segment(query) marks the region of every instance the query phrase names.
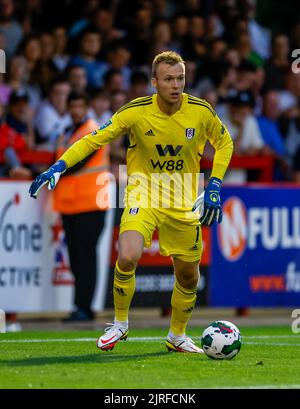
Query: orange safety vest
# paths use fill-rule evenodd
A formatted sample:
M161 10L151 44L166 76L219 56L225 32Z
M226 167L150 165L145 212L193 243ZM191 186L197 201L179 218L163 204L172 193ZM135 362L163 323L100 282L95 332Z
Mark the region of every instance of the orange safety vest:
M53 204L54 210L63 214L74 214L99 210L106 210L108 207L108 201L97 201L97 196L101 190L101 197L108 197L108 193L109 167L110 163L109 158L109 147L106 145L96 151L80 170L68 176L62 176L53 192ZM66 143L64 137L59 138L56 153L57 159L74 143L86 135L98 128L98 124L93 119L88 119L85 123L80 126ZM97 185L97 179L100 174L107 173L107 183L102 183ZM106 189L106 191L102 191L101 189Z

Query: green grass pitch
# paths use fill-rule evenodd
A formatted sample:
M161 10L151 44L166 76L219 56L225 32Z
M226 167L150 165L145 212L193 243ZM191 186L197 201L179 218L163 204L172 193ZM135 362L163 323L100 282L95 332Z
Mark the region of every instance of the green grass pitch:
M175 353L170 353L166 350L164 342L166 331L161 329L152 329L144 330L132 328L127 341L120 342L113 351L103 352L97 349L95 342L101 331L35 332L24 332L12 334L0 334L0 388L44 389L49 388L61 389L86 388L112 389L121 388L129 389L158 388L168 389L185 388L300 388L300 335L292 334L290 327L240 327L243 344L239 355L230 361L214 361L203 355ZM204 328L191 328L188 335L192 336L196 343L200 345L200 337Z

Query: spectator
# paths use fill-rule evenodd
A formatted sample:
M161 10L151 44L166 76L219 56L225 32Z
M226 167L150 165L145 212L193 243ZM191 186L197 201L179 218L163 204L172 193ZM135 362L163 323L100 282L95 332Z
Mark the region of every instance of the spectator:
M5 51L8 58L14 55L20 42L21 42L23 35L23 30L20 24L16 21L15 16L15 4L14 0L0 0L0 33L4 34L5 42Z
M11 90L22 90L28 95L30 108L31 107L35 113L41 101L41 91L40 87L36 84L32 84L28 81L29 79L29 73L26 59L21 55L16 55L11 58L8 71L8 80L7 84Z
M215 13L212 13L207 16L206 21L206 38L209 40L216 38L221 37L224 35L224 26L221 20L221 17L219 16Z
M260 56L265 60L265 59L269 58L270 54L270 31L259 24L256 20L256 0L246 0L240 5L244 6L244 16L247 22L247 31L249 32L252 49Z
M69 83L63 78L58 78L53 80L50 86L48 99L44 100L40 108L37 113L35 120L35 125L37 137L36 141L40 148L49 150L54 152L57 139L71 123L71 119L69 114L67 111L67 99L71 89Z
M202 69L203 74L207 75L211 77L223 58L223 55L226 50L227 45L225 41L221 38L214 38L207 42L207 51L205 59L205 62Z
M4 74L0 73L0 104L4 106L4 104L7 104L8 102L11 91L11 87L5 82L5 78Z
M245 60L242 60L238 68L237 68L236 89L240 91L245 91L251 89L255 85L256 77L255 72L256 74L256 67L251 63Z
M150 45L150 41L152 30L151 26L153 18L152 11L149 7L140 7L135 10L132 22L128 29L128 34L126 38L129 44L134 44L134 47L131 47L132 57L132 64L135 66L144 66L148 64L149 59Z
M298 103L296 114L293 118L289 118L285 127L286 129L284 142L285 146L286 158L290 166L295 168L295 160L300 157L296 153L300 147L300 106ZM298 168L294 170L299 170Z
M188 60L187 60L185 64L186 75L185 78L185 92L196 96L200 93L197 87L197 65L194 61Z
M104 78L104 90L110 95L116 92L123 91L124 91L124 79L121 71L116 69L110 69L105 73Z
M30 34L24 38L19 48L19 53L24 56L29 74L29 81L34 82L38 85L37 81L35 77L37 70L38 64L41 58L41 45L39 37L35 35Z
M113 114L128 102L127 96L125 92L123 91L116 91L115 93L114 91L111 97L111 110Z
M189 19L189 32L184 41L183 46L183 54L185 59L191 60L195 60L198 64L202 64L207 50L205 46L205 21L202 16L198 14L193 14Z
M262 111L262 105L263 103L262 99L262 95L264 88L265 80L265 76L266 76L264 68L260 67L255 70L254 80L252 82L251 91L255 99L255 103L254 112L256 116L260 115Z
M134 99L140 97L148 95L149 91L149 82L148 75L142 71L134 71L131 76L130 79L130 86L128 92L128 98L127 98L129 101Z
M123 79L123 89L127 90L129 87L131 73L131 69L129 66L129 61L131 56L131 52L124 42L117 41L111 44L107 52L106 57L106 61L103 65L102 75L101 80L103 86L103 80L105 73L111 70L118 70L121 72Z
M96 182L99 172L103 172L103 168L109 169L109 147L104 147L88 157L88 158L66 172L54 192L54 209L61 213L67 241L71 269L75 279L75 294L74 303L76 308L65 321L70 322L91 320L95 317L91 307L96 283L97 269L97 260L96 245L104 226L106 205L96 203L96 198L99 193L99 186ZM98 127L94 120L88 118L88 98L83 94L71 93L68 98L68 111L72 119L71 125L59 139L56 153L58 158L72 144Z
M41 47L41 56L35 67L35 68L32 74L32 81L39 84L42 90L44 95L46 94L48 88L51 81L57 76L59 72L55 65L53 61L54 53L54 38L50 32L42 32L39 38Z
M252 48L250 37L248 33L244 32L245 33L242 33L237 37L235 46L240 56L241 60L243 60L247 61L251 63L256 67L262 67L264 63L264 61Z
M287 35L282 33L274 35L272 39L272 54L270 58L266 63L265 67L266 73L266 81L265 88L284 89L284 83L285 75L290 69L290 52L289 39Z
M172 49L181 54L182 52L182 46L188 33L189 29L189 21L187 16L183 14L178 14L172 18Z
M99 32L93 29L87 28L82 34L80 40L79 54L71 58L69 64L70 66L75 65L80 65L86 69L88 81L88 86L92 88L101 86L101 80L104 70L103 63L98 60L98 56L101 50L101 36Z
M153 60L154 56L161 52L169 50L172 50L172 45L171 41L172 37L171 32L171 28L170 24L168 20L164 19L165 20L160 20L156 22L153 28L152 38L151 41L151 45L150 60Z
M89 113L90 117L100 126L104 125L111 117L112 113L110 109L110 99L108 94L101 89L97 89L92 92L92 94L90 104L90 108Z
M89 25L91 19L94 14L99 6L99 0L87 0L81 5L83 6L81 10L80 11L80 18L73 23L69 30L69 35L71 38L75 38L79 35L81 35L82 31L86 29Z
M214 88L210 88L212 89L209 89L202 94L201 97L205 100L211 105L214 110L216 110L218 101L218 95L215 89Z
M283 137L279 128L278 121L280 113L279 108L279 93L275 90L270 90L265 93L263 100L263 108L262 115L258 117L258 122L265 145L264 149L264 153L271 155L277 160L275 169L274 180L280 181L290 177L291 172L288 166L288 164L285 158L285 149Z
M225 113L221 118L224 124L227 126L234 143L234 151L235 155L249 155L253 156L261 154L264 146L264 144L256 118L253 114L254 100L253 95L247 91L241 91L232 96L229 101L228 108ZM226 178L226 182L231 183L243 183L247 181L247 173L243 170L229 170L228 174Z
M266 146L265 148L268 148L270 153L280 157L284 156L285 150L282 136L277 122L280 114L279 107L279 96L277 90L268 90L265 94L263 98L263 108L262 115L258 117L258 122L263 139Z
M61 26L58 26L54 28L52 32L54 41L54 54L52 60L57 70L61 72L65 70L68 64L70 57L67 52L67 38L66 31L65 27Z
M113 14L112 11L105 8L100 7L94 12L91 18L91 26L100 32L102 38L103 46L104 50L108 51L111 43L124 37L124 33L120 30L115 27L114 26Z
M237 74L236 69L226 62L218 65L214 72L212 76L217 95L217 101L216 110L218 114L222 117L224 113L228 99L234 92L236 88L237 78Z
M21 90L12 92L9 99L8 112L5 121L0 126L0 152L2 152L4 157L4 165L0 167L0 172L1 176L8 176L19 179L26 179L32 177L32 171L28 168L22 165L19 155L29 148L33 149L33 133L31 121L32 117L28 103L28 96Z
M42 0L28 0L26 1L18 2L18 13L20 17L20 21L22 21L22 25L25 35L28 35L29 33L41 28L45 25L45 18L47 18L45 15L45 8L43 3L42 5Z
M84 67L80 65L72 65L68 67L67 73L68 81L70 84L72 91L80 93L86 93L88 84L87 75L86 71Z
M260 153L264 145L264 143L259 129L257 121L253 114L254 100L253 95L247 91L242 91L237 93L230 98L227 113L222 119L224 123L228 128L234 142L235 148L235 154L242 155L242 154L251 155L256 155Z
M229 63L232 67L236 69L240 66L241 62L241 59L239 53L237 49L233 47L228 47L224 52L224 58L223 56L224 61Z

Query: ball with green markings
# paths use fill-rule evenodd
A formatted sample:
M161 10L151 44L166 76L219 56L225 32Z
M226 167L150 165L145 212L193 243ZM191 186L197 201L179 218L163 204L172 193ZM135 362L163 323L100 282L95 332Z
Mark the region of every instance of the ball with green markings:
M237 355L241 348L242 342L240 332L236 326L230 322L226 321L214 321L205 329L202 335L201 340L202 347L204 351L207 356L213 359L231 359Z

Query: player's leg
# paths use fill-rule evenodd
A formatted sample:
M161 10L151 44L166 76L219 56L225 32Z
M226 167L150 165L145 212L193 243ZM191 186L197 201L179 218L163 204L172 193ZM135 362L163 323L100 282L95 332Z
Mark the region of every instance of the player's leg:
M185 331L195 305L197 292L197 285L199 278L199 260L201 259L202 247L201 230L198 219L191 217L187 217L182 213L179 212L176 214L169 212L162 223L159 227L159 234L160 254L168 256L172 256L174 265L175 281L171 300L172 312L170 329L167 340L167 347L170 351L203 353L203 351L195 345L191 339L186 336Z
M175 282L171 300L172 311L170 329L173 334L177 336L185 334L187 324L192 314L195 305L197 294L197 287L199 276L199 270L198 266L199 262L186 262L177 258L173 258L175 278Z
M156 225L156 220L151 209L143 208L126 208L123 213L120 226L118 259L116 263L114 277L114 296L115 318L114 323L109 327L107 332L104 336L100 337L97 344L99 348L103 350L112 349L119 340L127 338L128 330L128 314L130 305L135 289L135 270L138 262L142 254L144 246L151 247L152 235Z
M124 231L119 237L119 241L118 260L117 260L114 272L114 282L113 286L114 296L115 322L128 326L128 316L130 304L135 290L135 270L144 248L144 237L139 231Z
M118 258L115 266L114 275L113 291L115 315L114 322L111 326L106 329L105 334L98 339L97 344L98 348L105 350L112 350L118 341L122 340L126 340L128 335L128 315L131 302L135 289L135 270L138 262L142 254L144 246L144 237L139 231L125 231L120 234L118 242Z
M196 302L197 292L197 285L199 278L199 261L188 262L177 258L173 258L175 277L175 281L171 301L172 311L170 327L166 345L169 351L199 353L203 353L202 349L198 348L190 338L186 336L186 327L191 317Z

